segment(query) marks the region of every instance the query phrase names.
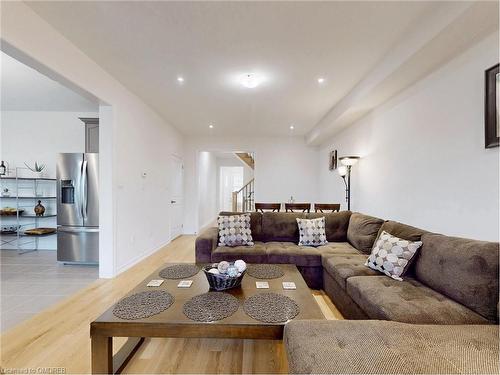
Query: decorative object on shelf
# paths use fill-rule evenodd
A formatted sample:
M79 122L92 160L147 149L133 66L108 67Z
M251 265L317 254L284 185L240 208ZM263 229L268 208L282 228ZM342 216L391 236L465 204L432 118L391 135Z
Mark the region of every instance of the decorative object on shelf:
M351 171L352 166L358 162L360 158L359 156L346 156L338 158L343 165L338 168L338 173L342 178L344 182L345 186L346 197L347 205L348 205L347 209L350 210L351 190L351 185L350 181ZM345 179L347 175L347 180Z
M253 265L249 265L247 269L247 273L251 276L258 279L272 279L279 278L284 276L284 272L282 268L278 266L270 264L255 264Z
M292 319L298 315L301 310L295 301L288 297L277 293L259 293L245 300L243 307L246 314L255 319L267 323L277 323L286 322Z
M45 212L45 207L41 204L41 200L38 200L38 204L34 207L34 211L37 217L38 216L43 216Z
M17 231L19 227L15 226L2 226L0 232L0 234L5 235L13 235L17 234Z
M45 169L46 165L44 164L37 164L39 163L35 161L34 166L32 167L25 162L26 163L24 163L27 168L34 173L36 177L42 177L43 170Z
M113 309L113 314L119 318L127 320L135 320L149 317L161 313L170 307L174 301L174 297L168 292L161 290L155 290L153 291L147 291L138 293L124 298L117 303Z
M19 214L20 216L24 211L24 209L20 209L8 207L3 207L5 208L0 209L0 216L16 216L18 212Z
M183 312L189 319L202 322L210 322L220 320L228 317L234 314L239 309L239 303L237 298L227 293L219 292L209 292L204 294L198 295L192 298L183 305Z
M165 279L181 279L188 278L197 274L200 269L196 265L188 264L178 264L170 266L165 268L159 272L159 276Z
M240 259L235 262L231 263L224 261L203 267L203 269L210 287L210 289L218 291L239 287L244 276L246 268L246 263Z
M25 230L24 233L28 235L45 235L49 234L56 233L57 229L55 228L47 228L39 227L41 228L36 228Z
M330 152L329 157L329 170L331 171L337 169L338 160L337 157L337 150L334 150Z
M3 159L0 163L0 176L5 176L7 173L8 169L5 165L6 162L4 162ZM8 163L7 164L8 166Z
M8 188L4 188L2 191L2 196L5 197L10 197L10 192Z
M485 148L489 148L498 147L500 144L500 106L499 102L500 98L500 75L499 68L500 64L497 64L485 71Z

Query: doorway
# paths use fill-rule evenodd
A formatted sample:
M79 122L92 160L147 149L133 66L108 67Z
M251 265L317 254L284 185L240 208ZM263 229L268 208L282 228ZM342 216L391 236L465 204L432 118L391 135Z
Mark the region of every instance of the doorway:
M220 173L219 190L219 211L233 211L233 193L240 190L243 186L244 170L242 166L220 166L219 175ZM241 211L241 204L236 207L236 211Z
M172 178L170 182L170 205L171 209L170 222L170 241L183 234L183 206L184 204L183 189L184 169L182 159L173 154L171 157L171 174Z
M197 231L216 225L218 213L222 211L239 212L250 212L254 211L255 182L254 180L255 156L254 152L232 151L199 151L197 159L198 189L197 211L198 215Z

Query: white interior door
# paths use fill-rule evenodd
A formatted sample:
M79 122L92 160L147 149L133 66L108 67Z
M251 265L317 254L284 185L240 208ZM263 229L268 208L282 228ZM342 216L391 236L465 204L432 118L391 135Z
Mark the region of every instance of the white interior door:
M232 193L239 190L243 185L243 167L230 167L224 166L220 168L220 206L221 204L220 211L232 211ZM238 210L240 210L241 202L238 202Z
M183 208L184 198L183 193L184 167L181 159L176 156L172 155L171 160L171 171L170 198L171 211L170 224L170 238L172 240L179 236L183 233Z

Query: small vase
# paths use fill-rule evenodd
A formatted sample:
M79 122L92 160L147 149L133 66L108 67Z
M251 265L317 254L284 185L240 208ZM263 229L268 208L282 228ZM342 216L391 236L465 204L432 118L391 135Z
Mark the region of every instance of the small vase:
M34 211L37 217L38 216L43 216L45 212L45 207L41 204L41 200L38 200L38 204L35 206Z

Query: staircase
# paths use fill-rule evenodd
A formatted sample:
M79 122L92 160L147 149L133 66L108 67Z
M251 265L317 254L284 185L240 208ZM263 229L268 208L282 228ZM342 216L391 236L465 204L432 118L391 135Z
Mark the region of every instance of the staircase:
M248 153L235 153L236 156L253 170L254 170L255 164L254 158L252 154Z
M250 212L254 211L255 204L254 195L254 179L251 180L239 190L232 193L232 212Z
M254 179L252 179L247 183L239 190L232 193L232 212L250 212L254 211L255 204L254 195ZM241 152L234 152L235 156L238 158L249 167L254 171L255 163L253 153Z

